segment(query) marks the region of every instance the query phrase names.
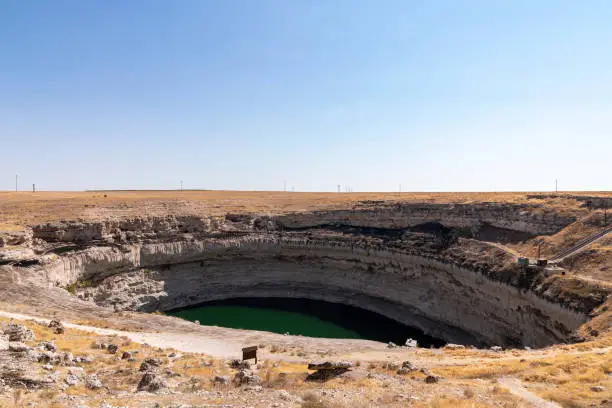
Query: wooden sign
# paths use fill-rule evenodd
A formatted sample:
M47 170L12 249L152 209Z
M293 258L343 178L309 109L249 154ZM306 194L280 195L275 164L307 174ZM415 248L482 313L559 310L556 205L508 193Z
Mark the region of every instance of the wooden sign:
M255 364L257 364L257 346L250 346L252 347L247 347L242 349L243 355L242 359L245 360L251 359L255 359Z

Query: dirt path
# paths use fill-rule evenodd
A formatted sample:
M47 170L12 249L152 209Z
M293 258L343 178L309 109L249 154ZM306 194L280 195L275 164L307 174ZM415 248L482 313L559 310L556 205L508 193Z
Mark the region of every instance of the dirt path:
M553 402L544 399L534 394L528 390L524 386L520 380L516 378L505 377L499 379L498 382L509 390L513 394L521 398L535 407L542 408L562 408L561 406Z
M209 338L202 335L173 333L160 333L132 332L101 328L64 322L63 324L67 327L103 335L113 335L124 336L137 343L146 343L154 347L167 348L171 348L185 352L203 353L211 356L225 358L239 358L241 355L242 344L231 340L220 340L216 338ZM8 312L0 311L0 316L23 320L34 320L48 323L50 319Z

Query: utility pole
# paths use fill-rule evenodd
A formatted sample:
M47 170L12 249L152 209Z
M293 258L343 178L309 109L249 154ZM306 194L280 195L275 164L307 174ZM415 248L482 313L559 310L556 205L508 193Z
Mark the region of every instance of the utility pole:
M341 185L339 184L338 183L337 188L338 193L342 192L341 191Z
M32 184L32 192L35 193L36 191L35 184Z
M15 176L15 190L17 193L18 189L18 177L19 177L17 173Z
M181 179L180 184L180 190L182 193L183 189L183 182Z
M558 192L558 179L556 179L555 182L555 192Z
M286 184L286 180L284 180L283 191L286 192L287 190Z

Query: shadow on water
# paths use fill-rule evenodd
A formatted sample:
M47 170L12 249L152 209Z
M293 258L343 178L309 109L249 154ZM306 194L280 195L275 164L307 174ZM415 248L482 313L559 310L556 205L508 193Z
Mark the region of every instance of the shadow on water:
M352 306L315 300L290 298L237 298L208 302L195 306L168 311L167 314L193 321L198 320L203 325L212 325L242 329L269 331L282 334L287 332L293 335L328 338L348 338L373 340L383 342L393 342L402 346L408 338L416 339L420 347L440 347L446 344L443 340L426 335L417 328L407 326L379 314Z

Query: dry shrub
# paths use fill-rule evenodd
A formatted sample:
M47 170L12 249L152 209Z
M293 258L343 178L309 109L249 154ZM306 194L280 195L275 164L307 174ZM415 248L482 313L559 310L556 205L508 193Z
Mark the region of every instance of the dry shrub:
M364 408L368 406L365 403L357 401L351 401L347 403L344 403L323 398L313 392L307 392L302 398L301 408Z
M494 406L487 404L478 402L470 400L442 397L438 397L422 406L420 407L427 408L491 408Z
M473 398L475 395L474 391L469 388L465 388L467 389L464 389L464 396L469 399Z

